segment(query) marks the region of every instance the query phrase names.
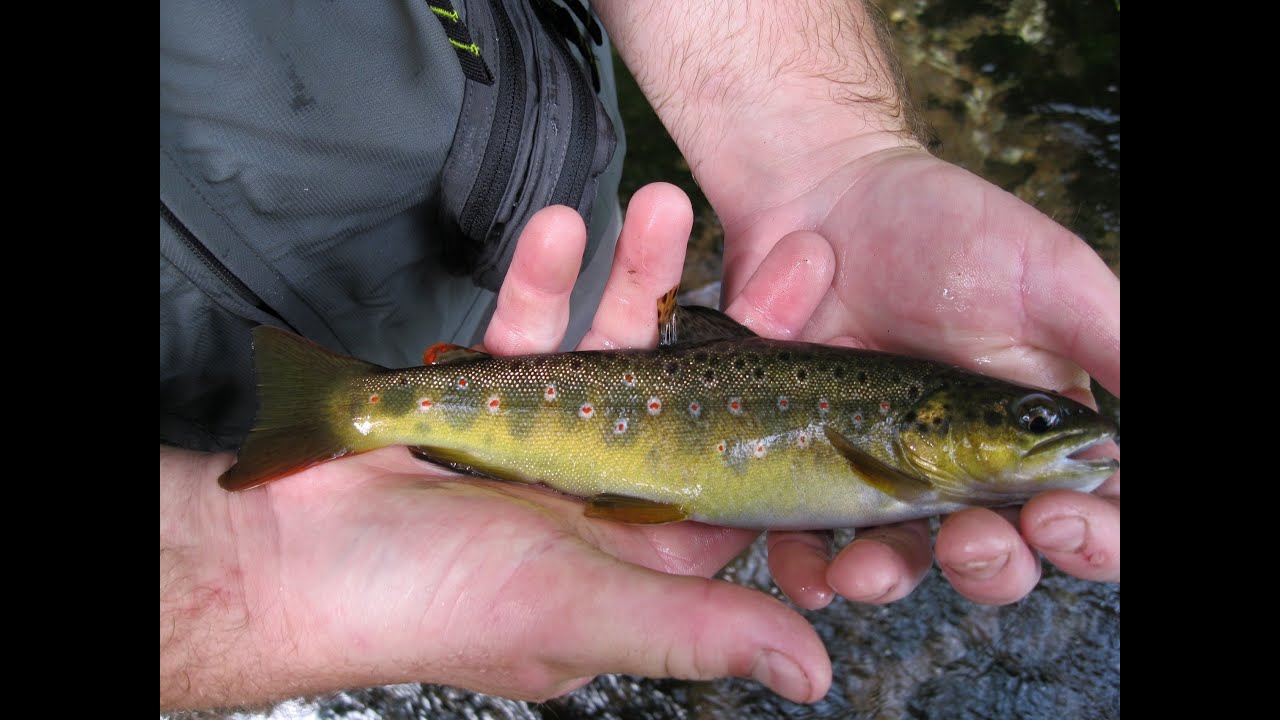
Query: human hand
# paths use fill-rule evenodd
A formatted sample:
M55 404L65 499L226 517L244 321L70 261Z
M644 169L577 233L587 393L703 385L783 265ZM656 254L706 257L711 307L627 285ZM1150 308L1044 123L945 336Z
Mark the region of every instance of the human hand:
M978 177L926 154L911 138L915 124L877 12L867 4L803 0L757 6L602 0L595 6L629 69L677 144L725 228L723 303L727 313L764 336L876 348L955 362L986 373L1045 387L1089 402L1087 372L1119 395L1119 281L1084 243L1037 211ZM770 533L770 568L779 587L802 608L822 608L837 592L853 600L882 603L900 599L918 584L936 554L944 573L961 594L983 603L1009 603L1027 594L1040 577L1036 549L1070 574L1094 580L1119 581L1119 473L1090 495L1058 491L1044 494L1017 511L970 509L945 519L932 553L924 521L868 529L832 560L826 539L812 533ZM787 293L746 292L786 280L797 268L833 267L830 289L813 315Z
M583 517L582 502L537 488L459 476L413 459L401 446L326 463L255 489L229 495L215 481L233 458L161 448L161 709L265 702L346 688L405 682L442 683L513 698L541 700L570 691L603 672L692 679L750 675L794 701L814 701L826 694L832 669L815 630L796 613L764 593L708 578L749 544L755 533L690 523L636 527ZM671 186L652 186L632 198L608 287L583 348L656 345L655 299L678 282L692 217L687 198ZM585 229L575 211L557 207L538 212L521 237L484 344L494 354L555 351L568 318L568 302L585 243ZM824 286L797 272L788 304L812 312ZM745 284L744 297L783 290Z
M782 243L807 247L810 254L833 253L836 271L830 291L795 339L865 347L938 359L1090 401L1089 374L1118 396L1120 391L1119 280L1084 242L1024 202L970 173L910 146L885 149L853 160L791 198L771 206L724 214L726 236L724 297L739 305L745 283L764 283L762 273L772 272L762 259ZM970 509L945 518L934 547L940 568L960 593L980 603L1008 603L1027 595L1041 577L1037 550L1070 575L1103 582L1120 579L1119 472L1092 494L1061 491L1046 492L1017 511ZM769 537L770 566L780 587L801 607L822 607L837 593L862 602L886 603L903 597L919 583L932 562L927 522L917 521L867 530L831 560L826 539L810 533L774 533ZM739 320L752 327L758 312L786 313L773 305L755 309L749 302L737 311ZM1119 458L1115 444L1102 451Z

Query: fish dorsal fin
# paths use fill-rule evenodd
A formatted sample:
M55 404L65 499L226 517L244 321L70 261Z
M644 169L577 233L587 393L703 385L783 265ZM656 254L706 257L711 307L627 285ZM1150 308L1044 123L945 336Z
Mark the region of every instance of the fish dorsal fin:
M436 365L447 364L464 360L492 357L486 353L450 343L441 342L428 347L423 354L423 365Z
M630 524L660 524L681 521L687 518L688 514L679 506L611 493L602 493L590 498L584 513L586 517L606 519Z
M701 306L681 306L676 303L678 286L666 293L658 302L659 347L664 347L680 344L690 344L719 339L734 338L751 338L758 337L755 333L718 310Z
M852 442L829 425L824 425L824 431L832 446L847 460L857 476L873 488L902 502L911 502L927 498L934 494L932 486L927 480L902 472L854 446Z

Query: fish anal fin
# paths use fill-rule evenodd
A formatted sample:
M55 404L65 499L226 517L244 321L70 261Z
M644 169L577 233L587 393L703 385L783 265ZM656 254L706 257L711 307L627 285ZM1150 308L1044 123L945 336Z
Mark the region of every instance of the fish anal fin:
M584 513L586 517L603 519L632 524L661 524L681 521L688 518L688 514L680 507L676 505L657 502L618 494L605 493L593 496L589 499Z
M409 446L409 451L415 458L461 473L510 482L531 483L535 481L509 468L499 466L460 450L427 446Z
M450 343L441 342L428 347L423 354L423 365L435 365L446 364L463 360L490 357L486 353Z
M829 425L824 425L824 432L833 447L846 459L857 476L873 488L902 502L911 502L935 496L934 488L927 480L905 473L885 463L853 445L853 443Z

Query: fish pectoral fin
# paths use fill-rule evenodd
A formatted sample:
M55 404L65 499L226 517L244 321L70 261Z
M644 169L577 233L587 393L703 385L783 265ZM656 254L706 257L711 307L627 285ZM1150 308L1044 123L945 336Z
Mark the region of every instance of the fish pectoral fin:
M825 425L824 431L832 446L847 460L857 476L873 488L902 502L912 502L932 497L935 493L931 483L922 478L905 473L887 464L854 446L852 442L835 430L829 425Z
M688 518L688 514L680 507L676 505L657 502L618 494L605 493L593 496L589 499L584 513L586 517L599 518L633 524L659 524L682 521Z
M409 451L415 458L458 472L481 477L512 482L529 483L538 482L510 469L493 464L462 451L453 449L425 446L409 446Z
M678 285L666 293L658 301L659 347L666 347L679 344L690 344L726 338L754 338L758 336L752 331L718 310L701 306L679 306L676 301Z
M487 358L492 356L486 353L450 343L441 342L428 347L423 354L423 365L434 365L447 364L463 360Z

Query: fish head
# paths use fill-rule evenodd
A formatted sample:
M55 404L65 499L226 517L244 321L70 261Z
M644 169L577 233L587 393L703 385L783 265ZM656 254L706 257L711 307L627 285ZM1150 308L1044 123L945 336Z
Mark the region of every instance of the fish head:
M1118 435L1116 423L1085 405L1061 395L980 377L952 383L924 395L899 421L896 453L913 471L928 480L945 495L973 501L1015 502L1045 490L1058 488L1091 491L1111 476L1120 464L1113 458L1085 459L1077 455Z

